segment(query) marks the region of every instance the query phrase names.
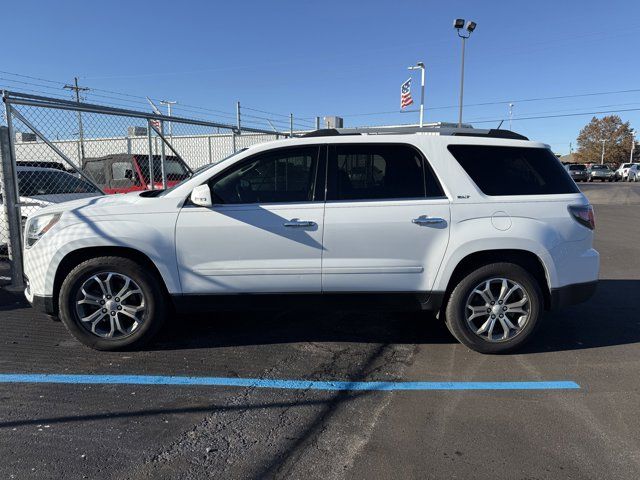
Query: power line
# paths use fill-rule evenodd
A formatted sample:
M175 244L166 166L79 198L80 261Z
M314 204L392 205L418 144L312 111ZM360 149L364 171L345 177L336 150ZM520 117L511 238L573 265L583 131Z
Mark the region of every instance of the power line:
M625 109L607 110L588 112L551 115L534 116L514 118L511 120L515 121L524 120L528 120L547 119L552 118L571 117L589 115L595 115L613 113L629 112L640 111L640 108L633 108L629 109ZM473 123L495 123L506 120L500 118L498 119L477 121L473 121Z
M575 98L616 94L632 93L636 93L640 92L640 89L629 89L625 90L621 90L600 92L592 92L579 94L563 95L544 97L537 97L531 98L502 100L482 102L469 104L465 104L465 107L484 106L500 105L512 103L520 103ZM368 116L416 112L419 110L402 111L404 112L396 110L392 111L369 112L348 114L340 115L343 117ZM430 107L424 108L427 110L433 110L458 108L458 104L454 105L449 105Z

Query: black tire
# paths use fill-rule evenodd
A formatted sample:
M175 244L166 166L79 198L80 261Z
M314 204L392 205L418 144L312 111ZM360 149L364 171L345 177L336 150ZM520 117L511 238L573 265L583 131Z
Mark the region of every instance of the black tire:
M449 330L456 339L469 348L478 352L490 354L505 353L517 349L530 339L538 326L543 309L543 295L538 281L521 266L511 263L494 263L480 267L469 273L453 288L446 304L445 317L445 322ZM470 328L466 319L466 303L474 288L482 282L492 278L504 278L518 283L524 290L529 300L530 317L520 332L511 338L501 341L490 341L478 335Z
M167 316L167 302L161 280L147 268L130 259L113 256L91 258L79 264L66 277L61 287L59 295L60 317L65 326L74 337L85 345L97 350L111 351L132 349L139 348L150 340L160 330ZM79 290L85 281L94 275L108 272L125 275L135 282L142 292L145 308L141 316L142 321L139 327L128 335L116 338L103 338L89 331L82 323L75 307L75 303Z

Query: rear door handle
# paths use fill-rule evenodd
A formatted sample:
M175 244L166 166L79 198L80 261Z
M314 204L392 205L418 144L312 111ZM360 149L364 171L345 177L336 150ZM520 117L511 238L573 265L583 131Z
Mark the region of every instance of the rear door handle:
M433 225L438 224L445 223L445 219L438 217L429 217L425 215L423 215L419 217L412 220L412 223L419 225Z
M312 221L306 221L297 219L299 218L295 218L291 220L283 223L283 226L286 227L298 228L305 227L314 227L318 225L316 223Z

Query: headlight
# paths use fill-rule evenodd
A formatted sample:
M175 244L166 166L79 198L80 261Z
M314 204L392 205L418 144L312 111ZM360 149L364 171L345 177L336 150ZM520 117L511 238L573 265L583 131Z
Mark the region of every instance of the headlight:
M55 214L47 214L34 217L29 220L25 234L25 248L30 248L48 231L59 221L61 214L57 213Z

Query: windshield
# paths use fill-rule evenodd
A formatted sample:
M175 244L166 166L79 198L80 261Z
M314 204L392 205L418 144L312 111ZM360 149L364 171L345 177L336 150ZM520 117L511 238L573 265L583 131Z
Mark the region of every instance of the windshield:
M74 193L94 193L99 194L100 192L97 188L89 183L70 174L64 172L53 170L18 170L17 175L18 179L19 193L22 196L31 196Z
M180 186L195 175L198 175L215 166L247 150L247 148L243 148L232 154L219 160L212 162L214 163L207 164L196 169L190 177L186 178L172 187L165 190L158 196L163 196Z

